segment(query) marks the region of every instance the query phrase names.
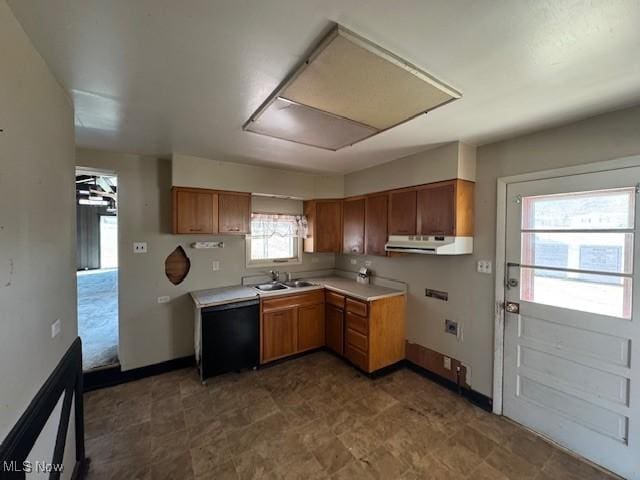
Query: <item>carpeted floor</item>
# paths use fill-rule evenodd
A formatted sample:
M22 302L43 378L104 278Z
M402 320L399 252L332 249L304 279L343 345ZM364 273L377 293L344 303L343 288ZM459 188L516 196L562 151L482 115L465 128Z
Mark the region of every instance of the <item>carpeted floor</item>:
M117 269L82 271L77 273L78 305L78 330L83 343L83 365L85 370L118 363L118 300Z

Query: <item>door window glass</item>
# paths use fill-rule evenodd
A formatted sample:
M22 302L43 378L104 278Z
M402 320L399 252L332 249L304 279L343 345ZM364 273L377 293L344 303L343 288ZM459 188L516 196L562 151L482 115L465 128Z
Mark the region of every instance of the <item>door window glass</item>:
M524 197L522 201L521 254L520 284L521 300L629 319L631 314L635 201L635 188L623 188L610 190Z

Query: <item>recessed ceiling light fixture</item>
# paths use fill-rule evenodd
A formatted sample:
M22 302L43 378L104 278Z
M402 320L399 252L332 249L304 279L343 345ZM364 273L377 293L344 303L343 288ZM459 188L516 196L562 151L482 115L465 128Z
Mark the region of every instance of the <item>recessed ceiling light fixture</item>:
M253 114L242 128L247 131L334 151L361 141L461 97L461 93L446 85L419 68L337 24L318 44L306 60L297 66L294 70Z

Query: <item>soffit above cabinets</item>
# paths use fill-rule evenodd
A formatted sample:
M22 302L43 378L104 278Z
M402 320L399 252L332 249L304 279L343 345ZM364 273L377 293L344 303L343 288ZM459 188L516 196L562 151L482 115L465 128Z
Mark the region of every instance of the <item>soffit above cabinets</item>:
M341 26L337 26L319 42L313 51L272 94L244 125L245 130L320 148L336 150L363 140L461 97L460 93L439 81L424 71Z

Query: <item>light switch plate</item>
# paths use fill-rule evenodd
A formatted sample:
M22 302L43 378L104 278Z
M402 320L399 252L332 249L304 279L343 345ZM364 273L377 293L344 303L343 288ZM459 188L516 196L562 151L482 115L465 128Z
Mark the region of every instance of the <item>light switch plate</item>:
M51 324L51 338L54 338L58 336L61 332L61 321L60 319L56 319L56 321Z
M133 245L133 252L136 253L147 253L147 243L145 242L134 242Z
M485 274L491 274L492 272L492 262L489 260L479 260L477 263L477 272Z
M215 271L219 271L220 269L220 261L219 261L215 260L217 261L212 261L212 270Z

